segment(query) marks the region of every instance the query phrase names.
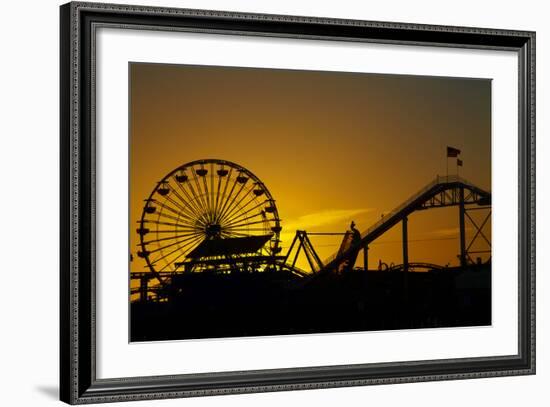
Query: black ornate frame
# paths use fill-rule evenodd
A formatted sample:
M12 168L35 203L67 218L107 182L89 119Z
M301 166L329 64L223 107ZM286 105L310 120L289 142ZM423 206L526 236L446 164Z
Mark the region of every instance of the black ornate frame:
M535 36L533 32L303 17L87 3L64 4L60 9L61 29L61 88L61 181L60 370L60 400L73 404L303 389L530 374L535 374ZM518 354L508 356L329 366L147 377L96 379L95 316L95 97L94 45L95 29L100 26L112 26L135 29L168 30L311 39L385 43L516 51L519 58L519 265L519 345Z

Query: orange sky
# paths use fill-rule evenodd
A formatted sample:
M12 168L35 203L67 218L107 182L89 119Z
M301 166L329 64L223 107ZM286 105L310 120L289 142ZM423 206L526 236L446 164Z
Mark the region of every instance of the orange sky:
M259 69L150 64L130 64L131 93L130 98L130 251L135 254L137 247L136 221L140 218L144 200L163 176L180 165L201 158L218 158L235 162L250 170L263 181L276 200L283 227L282 236L284 254L297 228L313 232L344 232L354 219L359 230L364 230L438 175L446 174L446 145L461 148L464 165L459 175L490 191L491 177L491 80ZM457 264L458 244L458 209L454 207L413 214L409 219L409 261ZM401 228L397 226L372 244L369 254L370 268L376 268L378 261L401 263ZM311 237L321 260L337 251L341 237ZM145 271L144 261L134 256L131 271ZM449 173L456 173L455 160L449 159ZM298 265L307 269L307 262L303 258Z

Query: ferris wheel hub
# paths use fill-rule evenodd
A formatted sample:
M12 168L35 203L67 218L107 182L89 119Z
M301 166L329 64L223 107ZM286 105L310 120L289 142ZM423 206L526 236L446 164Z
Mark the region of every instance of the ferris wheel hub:
M206 226L205 231L207 238L212 238L219 237L221 233L222 229L221 225L217 224L210 224Z

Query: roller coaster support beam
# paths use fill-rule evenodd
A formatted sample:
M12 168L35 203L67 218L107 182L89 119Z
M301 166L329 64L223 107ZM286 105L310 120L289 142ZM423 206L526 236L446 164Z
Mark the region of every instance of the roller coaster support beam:
M466 248L465 225L465 214L464 193L464 189L462 186L459 190L459 218L460 240L460 261L461 267L465 267L467 263L466 254Z
M291 255L295 245L297 245L297 249L291 263L291 268L294 268L301 251L303 249L304 253L312 271L315 272L323 268L323 264L318 255L315 251L306 231L297 230L294 238L284 259L284 262L287 263ZM319 235L332 235L336 233L313 233Z
M403 256L403 270L408 273L408 221L408 217L404 217L402 221L402 234Z
M363 255L364 271L368 271L368 249L369 251L368 243L365 242L363 246Z

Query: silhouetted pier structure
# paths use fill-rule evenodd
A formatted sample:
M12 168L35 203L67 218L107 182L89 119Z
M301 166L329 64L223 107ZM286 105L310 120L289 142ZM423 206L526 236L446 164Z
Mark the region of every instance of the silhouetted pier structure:
M308 236L321 234L298 230L286 254L282 255L278 238L281 228L278 216L270 220L269 214L277 214L271 195L265 203L252 200L269 192L258 180L250 190L252 209L238 209L246 214L228 223L216 213L218 204L212 190L222 190L224 184L243 189L244 181L241 169L231 185L231 170L223 169L227 162L207 162L198 161L192 171L197 189L204 180L206 195L212 193L208 203L204 200L204 205L213 209L200 217L201 229L205 236L176 260L159 270L144 243L141 255L147 258L151 272L131 273L131 279L141 282L129 294L139 297L131 306L131 336L134 341L150 340L324 332L454 326L486 325L491 323L491 281L490 240L483 231L491 215L491 194L458 176L439 176L362 233L353 225L345 233L320 233L343 236L339 251L322 262ZM415 212L444 207L457 207L457 221L459 233L458 267L409 262L408 217ZM401 227L402 263L376 271L368 268L369 245L399 223ZM149 233L147 216L157 213L150 208L161 206L151 194L147 201L138 232L142 238ZM259 222L265 227L252 235L230 234L232 226L244 221L254 225ZM162 181L156 191L158 195L169 197L173 190L187 191L179 184L168 187L168 181ZM296 265L300 253L306 257L310 270L299 269ZM170 183L191 182L180 172L176 172ZM475 221L471 211L485 211L482 220ZM362 253L363 268L354 268L357 258ZM466 224L474 231L472 238L467 242ZM472 250L476 241L485 244L483 249ZM257 215L248 215L253 208L263 208ZM480 261L479 255L489 256L485 261ZM210 174L210 190L205 180ZM222 206L221 213L228 210Z

